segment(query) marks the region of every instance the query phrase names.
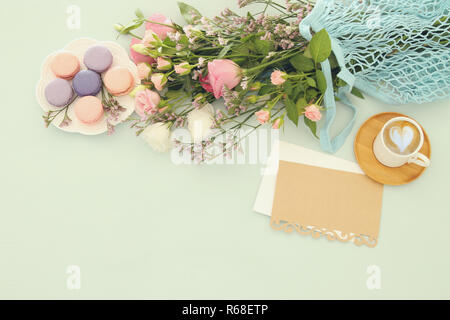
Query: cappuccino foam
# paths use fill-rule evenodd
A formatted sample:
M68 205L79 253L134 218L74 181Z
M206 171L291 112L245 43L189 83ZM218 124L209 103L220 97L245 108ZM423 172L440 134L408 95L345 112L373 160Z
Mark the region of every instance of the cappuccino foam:
M413 124L407 121L397 121L392 123L386 127L383 136L385 145L393 152L400 155L408 155L414 153L420 145L420 132L418 128Z

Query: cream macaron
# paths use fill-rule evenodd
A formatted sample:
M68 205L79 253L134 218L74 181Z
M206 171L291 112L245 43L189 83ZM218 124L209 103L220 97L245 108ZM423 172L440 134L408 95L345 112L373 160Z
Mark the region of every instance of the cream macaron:
M50 67L55 76L59 78L67 80L71 80L80 70L80 63L78 58L73 54L69 52L59 52L51 59Z
M106 72L103 79L103 82L108 92L115 96L123 96L129 94L133 90L135 83L133 76L127 68L123 67L113 67Z
M101 100L94 96L86 96L77 100L74 107L74 111L76 116L82 123L87 124L94 124L101 120L103 116L104 112L103 107Z

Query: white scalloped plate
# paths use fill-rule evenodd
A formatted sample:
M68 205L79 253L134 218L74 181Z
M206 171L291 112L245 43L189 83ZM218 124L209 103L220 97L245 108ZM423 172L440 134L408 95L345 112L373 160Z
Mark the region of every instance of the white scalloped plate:
M74 54L79 58L80 64L82 70L86 68L83 62L83 56L87 49L93 45L102 45L108 48L111 52L113 56L113 62L112 67L117 66L127 67L131 72L135 80L135 84L140 83L136 65L130 59L126 50L116 43L107 41L99 41L87 38L81 38L71 42L62 50L68 51ZM68 114L72 121L70 125L65 127L59 127L64 117L64 112L58 115L52 123L56 127L64 131L78 133L86 135L97 135L107 132L107 126L106 115L102 120L95 124L91 125L87 125L80 122L75 115L72 105L69 107ZM59 110L59 108L53 106L48 103L45 97L45 88L49 82L56 78L50 68L50 64L51 60L58 51L48 56L43 62L41 70L41 77L36 88L36 96L39 104L45 112ZM116 98L120 105L127 109L121 115L118 122L111 122L112 125L116 125L122 122L130 116L134 110L134 99L128 95ZM101 100L101 92L97 95Z

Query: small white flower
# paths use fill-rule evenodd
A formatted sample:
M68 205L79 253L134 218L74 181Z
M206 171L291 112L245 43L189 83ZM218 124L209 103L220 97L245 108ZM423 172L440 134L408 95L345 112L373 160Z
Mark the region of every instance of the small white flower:
M205 58L201 57L198 59L198 67L201 68L205 66L206 60Z
M171 145L171 139L170 141L171 133L167 123L158 122L149 126L142 132L141 136L155 151L163 153L168 151Z
M219 36L218 41L221 46L223 46L227 45L228 41L228 40L221 37L220 38Z
M190 112L187 118L188 124L188 128L191 134L194 143L199 143L205 140L211 133L214 122L214 108L209 103L200 109L196 109Z

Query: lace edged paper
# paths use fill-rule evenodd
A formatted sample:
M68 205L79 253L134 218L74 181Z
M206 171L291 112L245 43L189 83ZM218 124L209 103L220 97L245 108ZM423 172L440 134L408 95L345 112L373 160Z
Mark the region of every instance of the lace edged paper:
M340 231L334 230L329 230L326 228L310 227L306 227L296 222L279 221L279 219L271 218L270 224L273 229L279 231L283 231L287 233L291 233L296 230L300 235L310 236L314 239L318 239L324 237L330 241L349 242L353 242L356 246L360 246L364 245L371 248L375 248L378 242L377 238L372 237L359 234L349 233L345 233Z

